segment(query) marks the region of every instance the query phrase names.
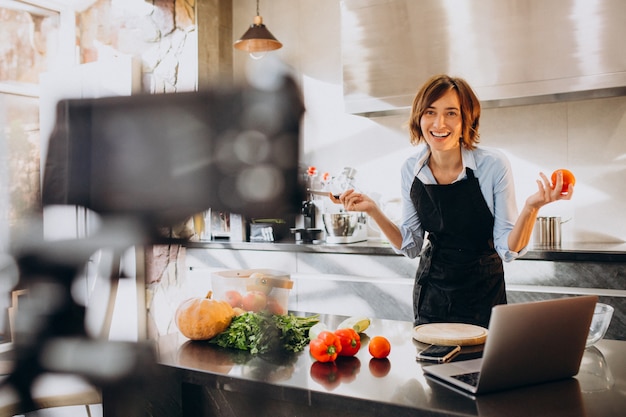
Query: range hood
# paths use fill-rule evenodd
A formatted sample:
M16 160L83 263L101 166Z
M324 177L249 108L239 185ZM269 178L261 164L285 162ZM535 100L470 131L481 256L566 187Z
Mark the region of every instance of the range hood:
M626 95L626 0L342 0L341 5L341 38L345 111L354 114L373 116L408 112L418 87L432 75L444 73L465 78L475 90L484 107L495 107Z

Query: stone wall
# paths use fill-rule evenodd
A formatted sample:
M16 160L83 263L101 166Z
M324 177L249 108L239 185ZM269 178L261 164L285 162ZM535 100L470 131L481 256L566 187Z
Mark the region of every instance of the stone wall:
M122 54L140 57L142 64L142 91L150 93L162 93L195 90L197 82L197 28L195 16L196 0L160 0L146 1L144 7L136 7L114 6L110 0L98 0L95 4L77 16L77 43L79 47L81 63L94 62L109 55Z

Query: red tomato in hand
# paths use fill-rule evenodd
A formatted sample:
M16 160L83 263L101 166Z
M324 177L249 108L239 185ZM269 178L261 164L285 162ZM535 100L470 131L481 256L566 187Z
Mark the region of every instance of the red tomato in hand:
M359 334L355 330L351 328L345 328L341 329L337 329L334 333L339 338L342 348L339 354L341 356L354 356L359 350L361 345L360 338Z
M331 362L335 360L342 348L339 338L333 333L329 331L322 331L316 339L312 340L309 344L309 349L311 354L317 361L324 362Z
M381 336L375 336L369 341L368 349L371 355L375 358L381 359L385 358L389 355L391 348L390 342L385 337Z
M563 175L563 183L561 191L561 194L566 194L568 190L569 184L575 185L576 180L572 172L566 169L561 169L553 171L551 177L552 186L553 190L556 185L558 171L561 171Z

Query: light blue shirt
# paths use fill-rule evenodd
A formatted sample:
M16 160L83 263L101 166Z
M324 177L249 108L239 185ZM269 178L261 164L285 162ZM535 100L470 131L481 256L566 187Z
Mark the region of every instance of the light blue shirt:
M492 148L479 147L473 150L461 148L462 160L464 168L455 182L467 178L465 167L472 169L479 181L482 194L494 218L493 238L496 251L503 260L508 262L526 253L527 248L523 248L520 252L510 251L508 245L508 237L518 217L518 213L514 188L514 181L510 164L507 157L500 151ZM417 146L417 152L406 160L401 169L402 219L399 225L402 237L402 245L400 249L395 249L397 253L405 255L410 258L414 258L419 255L424 241L425 232L412 201L410 197L410 191L415 177L419 178L424 184L433 184L437 183L428 165L430 154L430 148L423 142Z

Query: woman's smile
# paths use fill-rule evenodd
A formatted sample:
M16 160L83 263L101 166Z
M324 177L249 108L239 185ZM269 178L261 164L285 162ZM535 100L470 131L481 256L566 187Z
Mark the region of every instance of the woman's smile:
M431 130L430 134L436 138L445 138L449 136L450 134L450 132L442 133L432 132Z

